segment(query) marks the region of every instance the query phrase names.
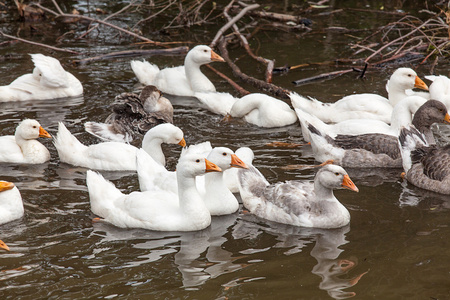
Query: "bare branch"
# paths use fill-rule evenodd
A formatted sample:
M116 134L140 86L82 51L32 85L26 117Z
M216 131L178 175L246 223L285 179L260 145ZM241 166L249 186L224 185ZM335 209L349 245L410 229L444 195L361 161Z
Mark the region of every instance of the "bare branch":
M240 19L249 11L257 8L261 6L258 4L254 4L248 6L243 9L234 17L221 28L220 28L210 45L211 48L214 48L218 42L220 38L224 33L227 30ZM235 1L233 0L229 5L233 3Z
M52 46L27 40L14 36L9 35L4 33L5 32L0 31L0 35L4 36L4 37L17 40L22 42L47 48L54 50L54 51L65 52L73 54L79 55L82 53L71 50L65 49L64 49Z

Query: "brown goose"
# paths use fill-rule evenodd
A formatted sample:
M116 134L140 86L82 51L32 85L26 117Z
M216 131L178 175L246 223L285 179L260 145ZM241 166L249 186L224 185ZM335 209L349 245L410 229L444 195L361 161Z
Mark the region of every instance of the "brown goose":
M112 114L109 115L104 123L90 122L85 122L85 130L95 136L105 141L130 142L139 135L145 134L148 130L157 125L164 123L173 123L173 108L169 100L162 96L161 92L154 86L145 86L139 96L133 93L122 93L116 97L114 103L111 104Z
M347 167L391 167L402 168L402 156L398 144L398 138L393 136L382 134L338 135L333 138L323 134L309 123L308 128L311 138L311 144L316 161L322 162L332 159L338 164ZM441 102L434 100L429 100L417 110L411 123L422 132L430 139L427 143L434 144L434 139L430 128L433 123L450 123L450 117L447 113L447 109Z

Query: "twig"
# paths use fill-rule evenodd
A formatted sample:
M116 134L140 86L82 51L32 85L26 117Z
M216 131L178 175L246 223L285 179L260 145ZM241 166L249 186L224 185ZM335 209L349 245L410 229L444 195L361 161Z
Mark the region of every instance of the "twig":
M103 19L104 22L116 16L125 11L129 8L134 5L134 3L138 0L134 0L130 2L130 4L124 7L120 10L108 16ZM99 24L96 24L96 25L92 27L79 37L79 38L83 38L91 32L97 28L98 28Z
M343 70L326 73L325 73L315 76L298 80L291 82L298 86L299 85L301 85L313 82L319 80L332 78L343 75L344 74L349 73L355 71L352 69L346 69L348 70Z
M415 29L404 35L386 44L373 53L367 58L365 60L366 63L376 55L378 55L380 52L394 43L399 41L405 38L406 37L411 35L417 31L421 30L419 28L415 28ZM428 20L421 25L421 26L425 26L426 24L430 23L431 20Z
M209 65L206 65L206 67L207 67L213 71L218 75L224 79L231 85L232 85L234 89L235 89L243 96L244 96L251 93L240 86L234 81L230 78L213 67Z
M236 24L232 25L233 30L238 37L240 38L243 45L249 55L256 60L261 63L265 65L266 65L266 71L265 76L267 84L272 82L272 75L274 64L273 60L269 60L259 56L256 56L253 52L250 47L247 39L243 36L239 30L239 29ZM230 2L230 4L224 9L223 13L226 18L230 21L233 19L229 16L228 11L232 4L234 0Z
M210 45L211 48L214 48L225 31L227 30L241 18L249 11L257 8L261 6L258 4L254 4L248 6L243 9L234 17L221 28L220 28ZM235 2L233 0L231 3Z
M155 45L161 45L164 43L156 42L128 30L122 28L110 23L97 19L82 15L68 14L63 13L59 7L55 0L52 0L55 5L59 11L61 11L62 12L58 13L50 9L44 7L38 3L32 3L32 5L34 5L50 13L54 14L57 18L61 17L78 18L88 20L92 22L98 23L115 29L121 32L123 32L131 36L135 37L139 39Z
M177 2L175 1L169 1L169 4L167 5L159 11L152 15L148 17L137 22L132 28L136 28L138 25L151 19L155 17L160 14L166 10L175 3Z
M13 39L26 43L34 45L51 49L55 51L71 53L72 54L80 55L82 53L71 50L65 49L64 49L52 46L27 40L14 36L9 35L4 33L5 32L0 31L0 35L1 35L7 38Z

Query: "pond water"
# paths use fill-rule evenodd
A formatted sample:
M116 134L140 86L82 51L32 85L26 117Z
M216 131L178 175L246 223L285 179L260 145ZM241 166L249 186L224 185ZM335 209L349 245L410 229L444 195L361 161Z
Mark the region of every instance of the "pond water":
M51 162L36 166L0 164L0 179L14 182L21 191L25 208L25 217L0 226L0 238L10 246L11 252L0 252L0 294L2 299L78 299L93 298L126 299L300 299L448 299L450 292L450 241L450 198L414 187L399 178L402 170L366 169L347 170L361 192L336 191L335 195L351 212L351 224L341 229L321 230L282 225L256 218L241 208L233 215L213 218L211 226L202 231L186 233L120 229L106 224L93 223L85 179L86 169L61 163L51 140L41 140L51 152ZM110 113L108 106L118 93L136 90L137 81L129 65L129 59L106 60L75 67L69 61L83 57L53 51L22 43L0 46L0 86L33 69L28 53L41 53L59 58L67 70L81 80L85 90L83 97L68 99L14 103L0 103L0 135L12 134L19 121L25 118L36 118L48 132L54 135L61 120L84 145L100 142L84 131L83 123L87 121L103 121ZM299 123L281 128L263 129L236 119L226 124L221 117L203 109L196 100L167 95L174 105L174 123L184 131L187 144L209 141L215 146L225 146L234 149L243 146L251 147L255 153L254 165L272 182L288 180L313 180L314 170L286 170L282 167L291 164L315 164L311 149L307 146L295 149L273 148L265 144L275 141L303 143ZM346 11L347 7L376 8L377 1L332 1L324 13L344 9L340 13L315 14L312 33L262 30L249 41L260 56L276 60L276 66L327 61L353 53L347 44L356 35L318 29L336 26L358 29L375 28L397 19L396 15ZM85 57L108 52L137 48L127 38L118 41L116 33L107 29L87 40L66 36L58 45L53 41L67 31L82 32L83 28L54 22L31 25L37 28L30 31L30 25L17 22L17 13L9 11L2 14L0 29L9 34L82 52ZM291 81L336 70L334 65L305 67L274 78L274 83L285 88L329 102L352 93L373 92L385 95L385 83L393 68L371 70L365 80L356 80L352 73L334 79L295 87ZM171 39L208 45L223 21L182 30ZM100 172L126 193L139 189L137 175L133 172ZM259 78L263 78L264 68L245 56L244 50L233 48L230 53L244 72ZM88 5L114 11L122 7L108 6L108 1L70 1L63 8L87 9ZM183 57L154 56L146 58L162 67L182 64ZM236 94L228 84L207 68L202 68L219 90ZM173 169L180 151L179 147L165 146L169 168ZM449 64L441 59L435 70L437 74L449 75ZM264 1L279 13L293 4L288 1L279 4ZM412 65L421 77L428 74L431 65ZM226 64L213 63L214 67L233 78L231 71ZM418 9L412 4L401 9L409 11ZM219 8L227 4L219 0ZM126 18L116 24L125 25ZM250 90L255 89L238 82Z

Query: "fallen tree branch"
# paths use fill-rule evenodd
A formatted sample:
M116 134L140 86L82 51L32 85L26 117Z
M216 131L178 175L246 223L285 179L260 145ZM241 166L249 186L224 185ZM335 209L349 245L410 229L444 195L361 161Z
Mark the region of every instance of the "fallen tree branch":
M298 85L302 85L305 84L324 79L328 79L337 77L347 73L353 72L356 70L352 69L346 69L348 70L343 70L326 73L325 73L307 78L302 79L291 82L293 83L298 86Z
M210 48L214 48L226 30L227 30L240 19L249 11L257 8L261 6L258 4L254 4L248 6L241 10L239 14L238 14L234 17L221 28L219 30L216 34L216 35L210 44ZM235 1L231 1L229 5L233 3Z
M14 36L9 35L4 33L5 32L0 31L0 35L4 36L4 37L16 40L22 42L38 46L47 48L55 51L71 53L72 54L80 55L81 53L76 51L65 49L60 48L44 44L31 41Z
M289 99L290 91L277 86L255 78L242 73L238 66L232 62L229 56L227 48L227 42L225 38L222 38L218 45L221 55L227 63L233 70L233 74L245 82L250 84L260 90L263 90L271 94L284 99Z
M253 52L250 47L247 39L241 33L239 29L236 24L232 25L233 30L235 33L240 39L244 47L249 55L256 60L266 66L266 72L265 74L266 82L271 83L272 81L272 75L274 66L274 62L271 60L269 60L259 56L256 56ZM228 11L234 1L234 0L230 2L230 3L224 10L223 14L228 19L229 23L232 19L228 13Z
M206 66L218 75L224 79L235 89L242 95L240 96L244 96L246 95L251 93L240 86L234 81L230 78L213 67L209 65L206 65Z

